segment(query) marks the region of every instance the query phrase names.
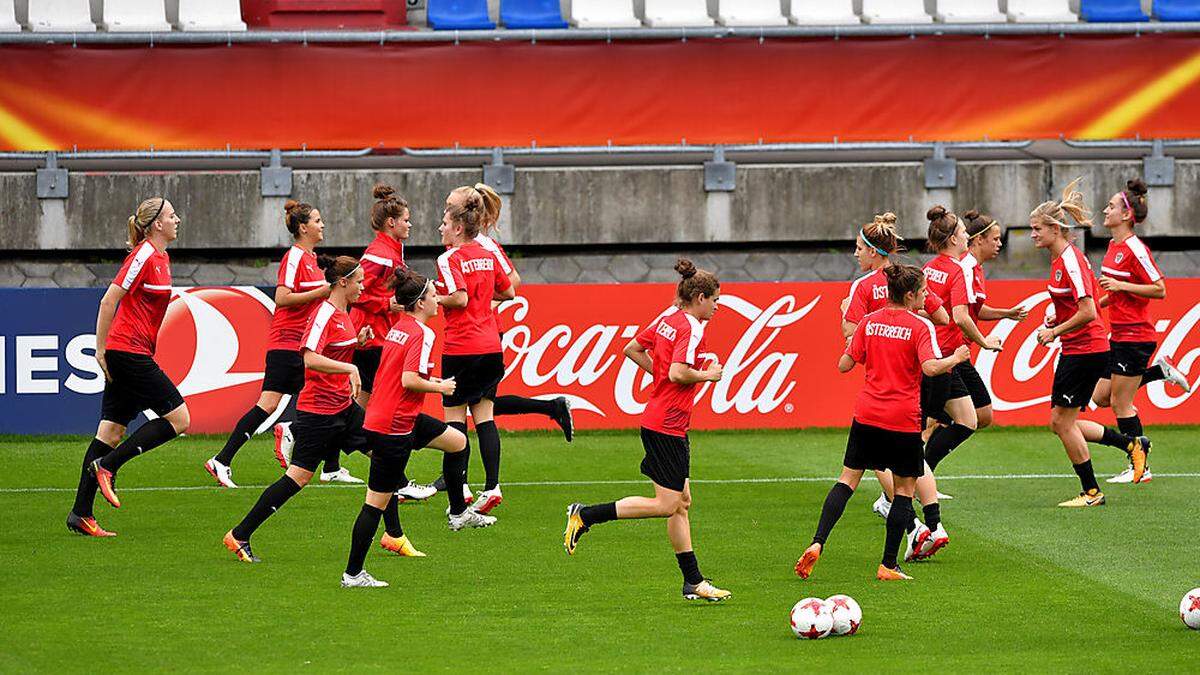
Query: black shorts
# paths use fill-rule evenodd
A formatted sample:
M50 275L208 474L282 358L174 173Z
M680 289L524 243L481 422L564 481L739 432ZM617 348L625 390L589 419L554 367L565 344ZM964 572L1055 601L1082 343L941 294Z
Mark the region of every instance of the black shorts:
M855 419L850 428L843 464L847 468L857 470L891 470L895 476L917 478L924 474L924 446L919 432L898 432L860 423Z
M992 400L989 392L982 378L973 364L968 361L955 366L953 370L965 387L972 401L973 407L977 409L992 405Z
M368 483L369 489L376 492L393 492L401 487L401 480L412 452L426 447L435 439L445 432L448 426L445 422L421 413L416 419L414 428L410 433L401 435L389 435L366 431L366 441L371 450L371 462Z
M949 424L953 421L945 410L946 402L959 398L969 397L971 394L957 370L952 371L934 377L922 376L921 389L921 409L924 417L934 419L944 424Z
M457 391L451 396L443 396L443 406L448 407L477 404L484 399L494 400L499 382L503 379L505 370L502 352L478 355L443 355L441 378L446 379L454 377Z
M302 356L298 350L289 350L273 349L266 352L264 376L262 390L295 396L300 392L304 384L304 365Z
M184 400L174 384L150 356L120 351L108 350L106 354L107 370L113 381L105 381L101 409L101 419L126 427L141 411L150 410L161 417L183 404Z
M1157 346L1157 342L1111 342L1110 347L1107 377L1114 375L1133 377L1139 377L1146 372Z
M291 428L295 441L291 460L291 464L308 471L314 471L332 452L339 451L349 454L354 451L367 452L369 446L362 426L365 415L363 408L355 403L351 403L348 407L338 413L331 415L318 414L304 411L297 411L296 419Z
M687 436L673 436L641 427L641 439L646 454L640 465L641 473L649 478L657 485L681 493L690 474L690 444Z
M1085 410L1089 403L1097 382L1107 374L1109 362L1109 351L1089 354L1062 355L1059 361L1054 375L1051 402L1052 406Z
M382 347L375 347L357 350L353 353L352 362L359 369L362 385L362 391L369 393L373 392L373 385L376 373L380 364L382 353Z

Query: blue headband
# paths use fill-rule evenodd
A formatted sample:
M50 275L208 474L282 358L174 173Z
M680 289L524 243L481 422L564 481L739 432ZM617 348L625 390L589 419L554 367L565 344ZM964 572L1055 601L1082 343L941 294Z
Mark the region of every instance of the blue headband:
M859 237L863 243L875 251L880 255L887 258L889 254L885 252L873 244L866 238L865 228L859 233Z

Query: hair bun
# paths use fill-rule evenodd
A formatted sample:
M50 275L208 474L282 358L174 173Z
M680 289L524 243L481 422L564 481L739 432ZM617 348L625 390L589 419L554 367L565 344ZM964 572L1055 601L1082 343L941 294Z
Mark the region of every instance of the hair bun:
M697 269L693 262L689 259L683 258L679 258L674 267L675 271L679 273L684 280L692 277L697 274Z
M1148 194L1148 189L1146 184L1140 176L1127 181L1127 189L1130 194L1141 196L1144 196Z
M927 220L933 222L943 217L947 214L947 210L941 205L936 205L929 209L926 214Z
M893 225L897 223L897 216L892 212L885 212L884 214L875 214L873 221L875 224L882 225Z
M378 200L385 200L395 195L395 189L388 185L380 183L374 186L373 193L374 198Z
M320 269L324 270L333 266L336 261L336 257L326 254L317 254L317 264Z
M290 214L290 212L300 205L300 201L293 199L288 199L285 203L283 208L285 213Z
M981 213L978 209L972 209L963 214L964 219L971 221L975 220L980 217Z

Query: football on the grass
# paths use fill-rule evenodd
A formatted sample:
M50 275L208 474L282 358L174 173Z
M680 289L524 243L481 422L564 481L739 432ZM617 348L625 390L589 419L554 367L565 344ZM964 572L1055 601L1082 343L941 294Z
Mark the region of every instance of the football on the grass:
M832 634L839 636L845 636L854 635L860 627L862 620L862 610L856 601L849 596L840 594L827 598L825 603L830 610L832 618Z
M819 598L805 598L796 603L791 610L790 623L792 631L798 638L815 639L823 638L830 634L833 626L833 617L829 608L824 601Z
M1200 630L1200 588L1195 588L1188 592L1181 601L1180 606L1180 616L1184 624L1190 628L1196 630Z

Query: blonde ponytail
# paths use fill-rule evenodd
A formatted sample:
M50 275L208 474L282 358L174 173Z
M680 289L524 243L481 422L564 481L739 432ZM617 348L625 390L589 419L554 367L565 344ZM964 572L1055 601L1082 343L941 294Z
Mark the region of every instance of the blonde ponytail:
M137 208L135 214L130 216L127 223L128 231L127 247L131 250L147 238L151 226L158 218L162 211L165 204L165 197L152 197L142 201Z

